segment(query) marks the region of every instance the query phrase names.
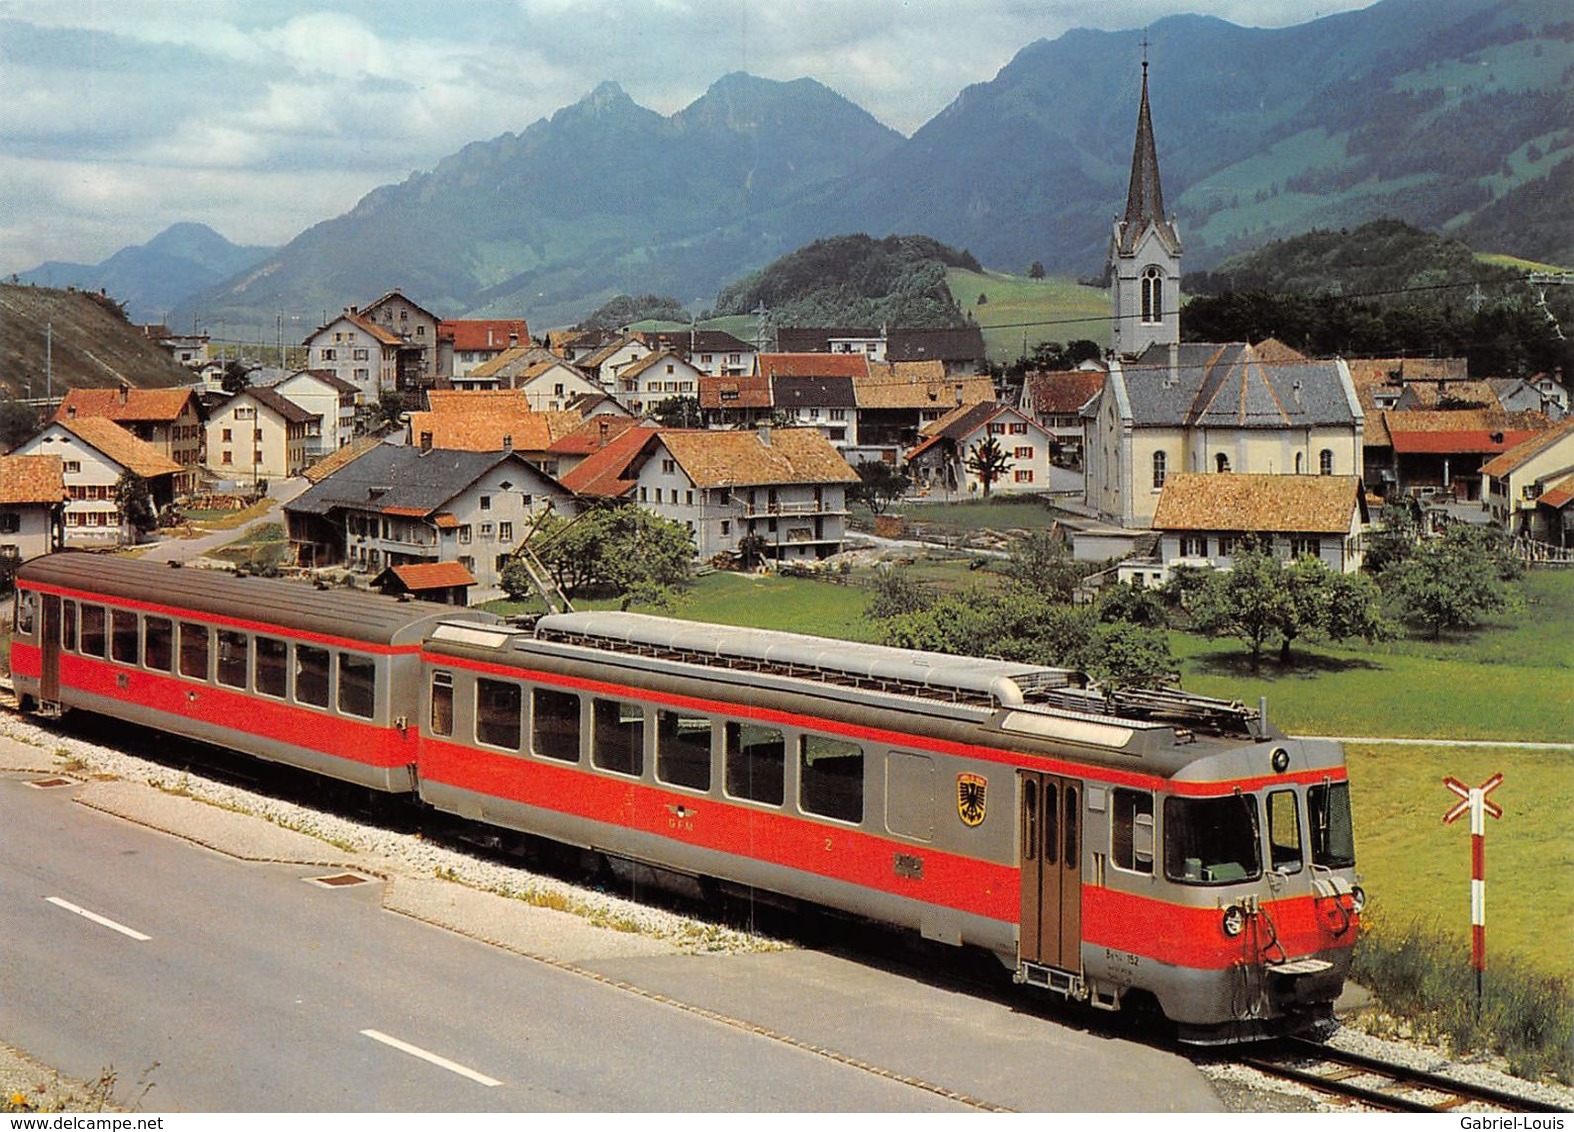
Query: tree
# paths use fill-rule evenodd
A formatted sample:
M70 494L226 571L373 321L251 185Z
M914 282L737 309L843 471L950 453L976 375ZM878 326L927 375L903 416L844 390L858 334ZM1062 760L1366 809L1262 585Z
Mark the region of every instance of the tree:
M545 567L552 573L559 587L570 597L595 587L621 599L621 609L636 603L660 607L671 605L687 582L695 550L688 528L639 507L611 505L593 509L569 520L553 514L537 526L530 543Z
M1056 601L1070 601L1076 587L1084 577L1084 569L1072 559L1065 541L1053 530L1037 530L1012 538L1001 571L1017 586L1047 596Z
M1511 598L1506 582L1518 573L1518 563L1493 545L1493 533L1459 525L1450 527L1442 537L1421 542L1407 557L1383 571L1380 581L1385 598L1398 619L1429 629L1432 639L1439 639L1444 631L1475 626L1485 615L1509 608Z
M881 460L860 461L857 470L861 482L849 488L848 495L850 501L862 503L874 514L882 514L903 497L911 485L911 476L904 470L898 469L895 465Z
M250 378L251 367L239 359L231 359L225 364L221 378L221 386L225 392L232 395L245 391L251 385Z
M664 399L649 410L649 415L663 428L695 428L700 427L702 420L700 401L694 396L680 395Z
M37 409L23 401L7 398L0 401L0 450L10 450L27 440L38 430L41 423L41 415Z
M128 469L120 476L115 489L116 504L123 522L130 527L136 537L157 527L158 517L146 480L138 474Z
M1162 630L1118 620L1097 624L1079 663L1085 672L1108 687L1148 686L1169 683L1180 666L1170 649L1166 635Z
M1028 271L1028 277L1031 279L1042 279L1046 277L1046 272L1043 263L1035 259L1031 264Z
M869 585L874 593L866 609L866 616L872 619L882 621L928 609L936 601L932 588L914 578L911 567L906 565L897 565L876 570Z
M1281 580L1279 565L1270 555L1249 551L1234 555L1232 569L1211 574L1191 599L1190 607L1197 629L1210 637L1235 636L1247 644L1253 673L1259 671L1262 648L1275 635L1290 613L1289 599Z
M993 484L1003 477L1013 466L1011 458L1007 456L997 437L991 434L984 440L974 445L965 459L965 467L980 481L984 498L989 496Z

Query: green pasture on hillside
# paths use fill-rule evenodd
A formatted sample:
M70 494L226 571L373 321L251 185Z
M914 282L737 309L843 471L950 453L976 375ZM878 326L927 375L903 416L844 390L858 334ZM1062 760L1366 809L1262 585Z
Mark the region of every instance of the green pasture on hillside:
M1086 338L1108 348L1110 324L1110 298L1107 290L1083 285L1063 276L1038 279L996 272L977 273L958 268L947 269L946 283L958 305L981 326L990 362L1008 365L1043 341L1067 342ZM987 303L978 304L979 295L987 296Z
M1474 786L1501 772L1505 780L1490 796L1504 811L1502 819L1486 819L1487 935L1489 978L1493 956L1514 956L1549 974L1574 977L1574 840L1569 824L1574 812L1574 753L1479 747L1348 744L1347 753L1357 837L1358 871L1371 900L1369 926L1379 932L1416 923L1457 939L1463 955L1469 951L1471 851L1468 817L1444 826L1442 817L1458 799L1442 785L1446 776Z

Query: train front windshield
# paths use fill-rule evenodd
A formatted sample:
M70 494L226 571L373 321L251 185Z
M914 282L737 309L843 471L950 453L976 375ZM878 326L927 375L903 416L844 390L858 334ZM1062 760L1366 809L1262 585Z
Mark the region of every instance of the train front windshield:
M1332 868L1351 868L1355 863L1353 829L1348 782L1334 782L1310 787L1306 793L1312 836L1312 850L1314 863Z
M1214 798L1169 797L1164 803L1164 843L1166 876L1175 882L1195 884L1227 884L1261 877L1261 859L1257 797L1246 793Z

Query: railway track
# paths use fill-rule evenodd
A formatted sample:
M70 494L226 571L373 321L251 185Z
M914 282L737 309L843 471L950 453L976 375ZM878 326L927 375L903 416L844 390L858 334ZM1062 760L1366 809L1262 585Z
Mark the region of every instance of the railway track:
M1487 1106L1496 1111L1517 1113L1562 1112L1561 1108L1505 1091L1470 1084L1440 1074L1424 1071L1337 1049L1306 1039L1284 1039L1258 1052L1233 1060L1276 1079L1296 1082L1324 1094L1383 1111L1400 1112L1449 1112L1465 1106Z

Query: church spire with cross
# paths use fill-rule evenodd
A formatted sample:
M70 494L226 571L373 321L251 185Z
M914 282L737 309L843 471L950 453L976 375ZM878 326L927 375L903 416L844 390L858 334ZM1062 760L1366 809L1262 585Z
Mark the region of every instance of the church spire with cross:
M1149 98L1147 40L1143 40L1142 84L1126 209L1114 222L1109 257L1112 285L1112 347L1118 354L1135 355L1156 342L1166 345L1180 341L1178 311L1181 245L1173 218L1166 216Z

